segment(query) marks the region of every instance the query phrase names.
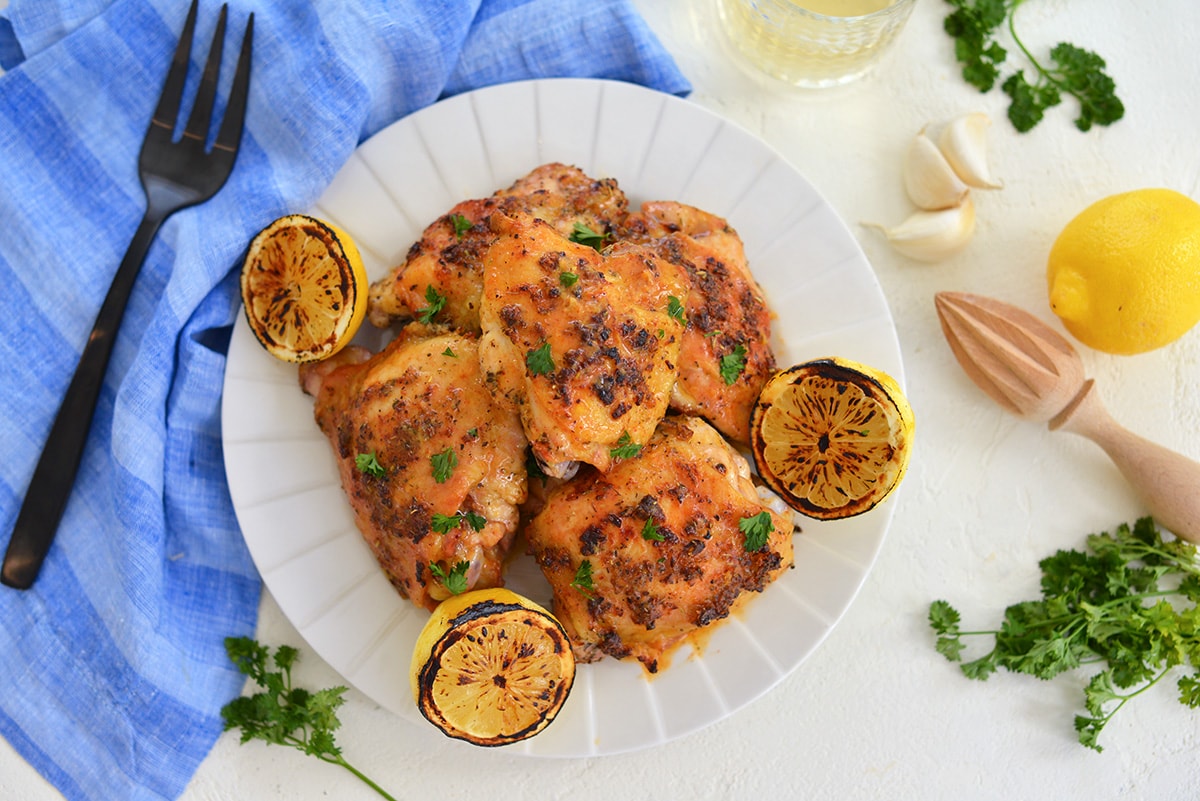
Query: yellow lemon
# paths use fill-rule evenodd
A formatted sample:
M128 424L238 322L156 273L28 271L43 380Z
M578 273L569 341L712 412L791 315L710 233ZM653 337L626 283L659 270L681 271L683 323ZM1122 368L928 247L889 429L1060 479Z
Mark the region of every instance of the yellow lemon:
M1086 345L1103 352L1127 355L1149 351L1174 341L1200 321L1200 205L1189 197L1168 189L1143 189L1109 196L1089 206L1067 224L1054 243L1048 257L1047 275L1050 306L1070 333Z
M410 668L410 682L414 698L421 713L448 736L483 746L498 746L526 739L543 730L556 716L570 693L575 675L575 660L567 634L556 618L530 600L503 588L469 591L446 599L434 610L417 639Z
M901 481L910 459L915 422L912 409L896 381L880 370L850 360L831 358L804 363L776 373L764 387L753 410L751 424L751 450L760 477L796 511L816 519L838 519L864 513L885 499Z
M289 362L311 362L330 357L351 341L365 318L368 302L368 279L359 251L350 237L335 225L306 215L294 214L279 218L261 231L250 243L241 274L241 292L247 320L257 339L272 355Z

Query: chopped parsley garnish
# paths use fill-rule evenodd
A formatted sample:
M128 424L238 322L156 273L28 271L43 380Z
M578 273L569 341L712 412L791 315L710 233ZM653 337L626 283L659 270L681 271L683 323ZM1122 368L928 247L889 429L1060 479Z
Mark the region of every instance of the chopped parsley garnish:
M559 273L559 281L562 286L566 288L572 287L579 279L578 274L568 271L564 271Z
M719 364L720 376L727 385L733 385L744 370L746 365L745 357L747 352L745 346L738 344L732 352L721 357Z
M536 478L545 481L548 477L531 448L527 453L525 462L528 478Z
M753 552L761 550L766 544L770 533L774 531L774 525L769 512L763 511L751 517L739 519L739 530L745 535L743 544L746 551Z
M683 304L677 297L673 295L669 297L667 309L668 315L681 323L686 323Z
M425 296L428 306L417 311L419 322L426 324L431 323L434 317L444 308L447 299L442 295L431 285L427 285Z
M569 237L570 241L589 246L598 251L603 249L607 234L597 232L584 223L576 222Z
M526 357L526 365L531 375L543 375L553 373L555 366L552 357L549 343L545 343L540 347L529 352Z
M448 573L438 563L434 562L429 563L429 570L443 585L451 594L456 595L463 593L468 589L466 575L470 565L469 561L463 560L454 564Z
M431 527L436 533L443 534L448 533L465 522L475 531L481 531L485 526L487 522L486 518L472 511L450 515L435 513L432 518Z
M457 354L448 346L443 352L442 355L454 358L457 358Z
M470 220L463 215L455 213L450 216L450 221L454 231L456 238L461 240L465 233L472 228L472 224Z
M653 519L647 519L642 529L641 534L642 538L649 541L660 542L664 541L664 536L659 532L659 528L655 523Z
M642 449L642 445L635 443L626 430L619 438L616 447L610 448L610 456L615 459L623 459L632 458L638 455Z
M431 461L433 476L437 483L443 483L449 479L458 463L458 458L452 447L449 447L444 450L431 456Z
M355 460L356 468L360 471L372 477L381 478L386 476L386 470L379 462L375 452L357 454Z
M571 583L570 586L576 589L590 599L594 596L593 571L591 561L584 559L577 569L574 579Z

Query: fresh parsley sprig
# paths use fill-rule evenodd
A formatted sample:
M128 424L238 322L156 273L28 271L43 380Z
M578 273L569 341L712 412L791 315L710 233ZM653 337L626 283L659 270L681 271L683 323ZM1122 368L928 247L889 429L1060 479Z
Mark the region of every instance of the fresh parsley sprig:
M1007 115L1017 131L1028 132L1042 120L1046 110L1060 104L1064 94L1074 97L1079 103L1079 114L1074 124L1082 131L1088 131L1095 124L1108 126L1124 116L1124 106L1116 94L1115 82L1105 71L1106 61L1094 52L1063 42L1050 49L1049 61L1041 61L1026 47L1016 32L1015 12L1027 0L946 0L955 9L944 19L944 30L955 40L955 55L962 67L963 79L983 92L991 91L1000 77L1009 52L996 39L1005 22L1010 37L1033 68L1032 78L1027 78L1021 68L1012 73L1001 83L1001 90L1011 99Z
M338 686L313 692L293 686L291 671L299 656L297 649L284 645L278 646L272 659L269 648L248 637L225 639L226 652L239 671L254 681L263 691L250 696L242 696L225 705L221 711L225 730L241 729L241 744L257 739L272 745L282 745L294 747L325 762L343 767L389 801L397 800L344 759L333 734L340 725L336 710L344 703L345 686Z
M1087 537L1088 552L1064 549L1040 561L1042 598L1010 605L998 630L962 631L959 612L943 599L930 604L929 621L936 636L935 648L951 661L960 662L964 675L984 681L999 668L1047 679L1088 664L1101 666L1084 689L1085 714L1076 715L1074 723L1080 744L1101 752L1098 737L1106 725L1126 703L1157 684L1179 667L1192 671L1177 680L1179 702L1191 708L1200 708L1200 566L1195 545L1177 540L1165 541L1151 518L1141 518L1131 527L1123 523L1113 534L1101 533ZM965 637L992 637L992 650L969 661L962 662Z

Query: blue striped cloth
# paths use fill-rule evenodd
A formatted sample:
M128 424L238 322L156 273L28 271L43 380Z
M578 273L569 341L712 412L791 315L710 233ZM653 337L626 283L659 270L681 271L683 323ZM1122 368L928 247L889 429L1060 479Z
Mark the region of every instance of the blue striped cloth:
M631 81L681 95L690 87L627 0L318 0L230 0L229 39L237 40L250 12L255 12L254 72L243 148L230 181L214 200L171 217L160 231L138 280L107 376L74 495L37 584L25 593L0 586L0 733L69 800L171 799L179 795L221 731L219 708L242 690L242 680L225 658L223 638L254 631L261 584L238 530L223 474L219 411L226 343L237 312L235 263L251 235L277 216L309 207L355 147L379 128L444 96L484 85L530 77L587 76ZM0 548L7 540L42 444L107 286L144 211L136 158L187 9L187 0L11 0L0 23L0 215L0 392L5 420L0 426ZM206 55L219 4L202 0L192 79ZM226 47L226 82L237 53Z

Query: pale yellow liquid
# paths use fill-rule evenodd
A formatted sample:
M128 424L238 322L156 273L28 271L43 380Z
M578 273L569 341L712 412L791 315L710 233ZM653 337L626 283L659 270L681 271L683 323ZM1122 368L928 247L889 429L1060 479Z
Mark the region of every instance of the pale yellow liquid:
M722 21L732 42L751 63L768 74L796 85L814 87L838 85L856 79L869 70L902 27L910 12L912 3L905 0L720 0Z
M892 4L893 0L792 0L792 4L813 12L829 16L849 17L866 15L882 10Z

